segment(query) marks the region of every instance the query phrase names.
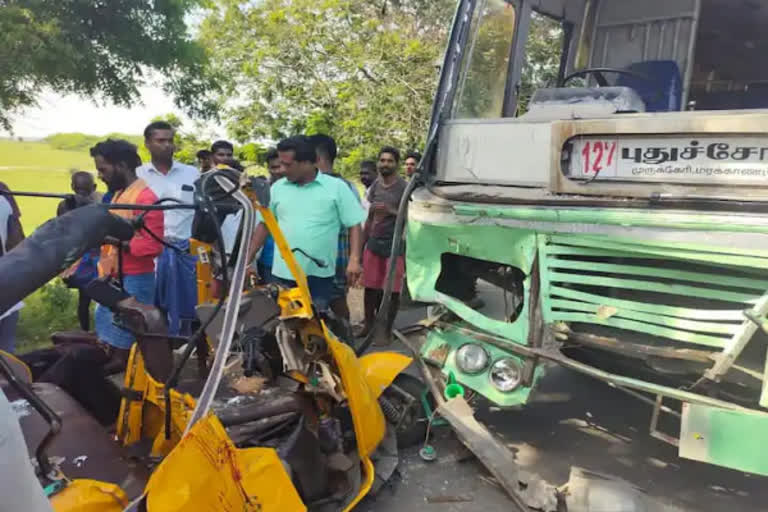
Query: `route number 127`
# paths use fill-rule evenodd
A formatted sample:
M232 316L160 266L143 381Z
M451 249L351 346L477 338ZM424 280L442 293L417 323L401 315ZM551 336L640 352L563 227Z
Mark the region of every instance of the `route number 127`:
M616 167L617 149L617 141L586 140L582 142L581 157L581 167L582 175L592 175L600 172L606 169L613 171Z

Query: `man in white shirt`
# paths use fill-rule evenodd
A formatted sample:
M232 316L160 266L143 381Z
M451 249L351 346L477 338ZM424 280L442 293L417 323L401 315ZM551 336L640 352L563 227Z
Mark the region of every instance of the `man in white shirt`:
M193 202L194 183L200 176L199 170L192 166L173 160L175 149L173 128L167 123L162 121L157 121L148 125L144 132L145 144L151 155L151 161L137 168L137 176L146 182L158 198L173 198L188 203ZM192 220L194 215L192 210L169 210L164 212L165 239L170 240L188 240L191 235Z
M195 317L195 306L197 302L197 289L195 268L196 258L188 253L194 214L193 210L166 210L164 214L164 240L177 249L166 248L157 260L157 271L155 304L168 314L170 334L179 334ZM173 159L175 148L173 127L165 121L156 121L147 126L144 132L145 144L151 155L151 161L137 168L137 176L145 181L159 199L171 198L192 204L195 184L201 173L193 166L184 164Z
M9 353L13 353L15 349L15 337L19 316L19 311L24 306L23 302L19 302L6 311L0 313L0 349ZM11 223L18 222L17 218L14 214L13 207L6 197L0 194L0 257L12 248L8 243L9 239L9 227Z

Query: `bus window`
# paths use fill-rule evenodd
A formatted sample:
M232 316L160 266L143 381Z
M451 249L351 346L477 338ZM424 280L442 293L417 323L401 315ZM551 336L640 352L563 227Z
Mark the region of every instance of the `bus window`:
M765 64L765 56L768 51L768 40L764 37L765 28L768 23L768 6L763 2L715 0L702 0L695 54L689 106L698 110L753 109L768 108L768 68Z
M472 26L473 32L463 66L462 80L459 84L454 114L454 118L500 118L502 113L507 72L516 24L516 15L514 6L504 0L487 0L483 8L477 11Z
M533 11L531 18L529 31L525 47L525 61L523 66L517 106L517 111L521 114L527 112L529 99L537 89L556 86L560 77L563 52L564 32L562 22Z

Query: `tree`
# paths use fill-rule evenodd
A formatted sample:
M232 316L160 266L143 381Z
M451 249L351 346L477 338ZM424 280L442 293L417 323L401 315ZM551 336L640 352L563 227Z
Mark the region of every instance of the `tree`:
M467 118L498 118L502 112L510 53L516 27L515 20L517 13L513 7L502 0L487 2L484 11L477 11L481 18L474 45L468 44L471 49L471 59L466 76L462 77L459 101L457 103L456 116ZM559 70L563 33L562 28L556 20L533 12L526 44L519 91L517 109L520 114L526 112L531 97L537 88L554 86Z
M455 115L462 118L489 118L500 117L502 113L507 72L516 23L516 10L509 4L499 0L486 3L483 10L478 9L475 15L479 20L476 32L467 44L467 54L470 61L461 80L460 94Z
M534 12L531 19L530 30L525 50L526 58L523 66L518 103L518 112L526 112L530 99L537 88L556 86L562 52L563 34L562 26L555 20Z
M223 103L231 134L240 142L252 139L278 139L289 134L325 132L335 137L342 153L341 171L349 171L360 159L372 157L381 145L389 144L408 149L420 146L427 132L430 110L437 80L437 65L444 49L455 4L453 0L264 0L256 3L237 0L221 0L217 9L211 11L202 25L201 40L208 49L218 75L223 76L224 98L235 100Z
M178 131L182 127L183 121L176 114L172 113L167 113L167 114L156 116L150 120L151 122L162 121L166 122L172 126L174 130Z
M145 83L149 70L156 70L162 77L164 89L174 96L177 106L199 116L211 115L214 105L207 96L215 82L205 70L207 59L203 48L188 37L185 16L205 0L0 0L0 124L7 129L11 129L11 116L22 107L33 105L42 87L50 87L59 92L75 93L107 100L122 105L129 105L138 98L138 87Z
M267 150L267 148L261 144L256 142L249 142L235 149L235 155L242 161L252 163L264 164Z

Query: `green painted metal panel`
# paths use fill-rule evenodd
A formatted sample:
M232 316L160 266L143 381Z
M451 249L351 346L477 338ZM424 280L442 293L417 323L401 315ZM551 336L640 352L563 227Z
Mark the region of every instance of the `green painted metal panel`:
M768 259L757 256L749 256L729 253L720 248L715 248L708 251L706 246L696 249L684 249L678 248L673 244L656 241L643 243L635 241L625 242L620 239L609 237L590 237L554 235L550 238L554 244L567 244L579 247L583 246L601 250L618 251L625 253L634 254L634 257L645 257L653 256L662 259L671 259L710 262L714 262L720 265L750 266L760 268L768 268ZM614 253L613 257L624 257L623 253L619 255ZM608 252L605 256L611 256Z
M465 374L458 369L455 360L456 350L464 344L472 342L477 343L473 338L451 329L435 329L431 329L422 348L422 355L428 358L431 351L440 347L447 345L449 351L442 369L445 375L452 371L459 383L479 393L496 404L503 406L512 406L524 404L528 401L532 387L521 387L509 393L503 393L499 391L490 383L488 369L478 374L473 375ZM509 357L515 359L523 365L522 359L495 346L484 343L480 343L488 352L492 363L502 358ZM543 375L544 371L543 367L539 365L534 376L534 383Z
M464 303L444 294L438 292L436 295L438 302L446 306L461 319L485 331L505 338L512 342L520 344L527 344L528 322L528 308L524 307L521 313L514 322L506 322L488 317L477 311L469 307ZM528 279L524 283L525 293L526 298L528 295Z
M581 245L591 247L602 248L601 241L607 241L625 247L625 251L633 253L642 247L672 249L698 253L725 254L763 258L768 258L768 249L757 249L719 245L708 245L704 236L701 243L671 241L667 239L660 239L650 236L646 238L619 236L613 236L582 234L570 234L552 233L551 238L553 244Z
M549 258L548 252L551 246L549 244L549 236L545 235L537 235L537 242L539 253L539 274L540 290L541 312L544 323L549 323L548 312L550 311L549 304L549 291L552 285L549 279L549 272L547 268L547 262Z
M610 315L602 314L611 318L623 318L628 319L695 332L729 335L733 335L741 324L734 324L694 321L686 320L678 318L626 310L618 308ZM551 302L551 308L566 310L593 313L599 320L601 306L595 304L591 304L567 300L553 299ZM558 315L559 311L553 314Z
M594 315L579 313L568 313L553 311L550 315L554 321L575 322L596 324L642 332L656 336L660 336L679 341L720 348L724 348L727 338L719 338L712 336L687 332L630 320L615 318L600 318Z
M691 319L730 321L740 321L744 319L743 310L718 310L696 309L658 304L646 303L605 297L559 286L552 286L548 288L550 297L564 297L592 303L599 305L609 305L623 309Z
M711 406L685 403L682 412L679 454L682 457L731 468L751 473L768 476L768 459L765 448L768 444L768 414L759 412L727 410Z
M446 253L453 253L506 264L519 268L525 273L529 274L536 251L536 234L532 231L493 226L437 225L419 222L410 220L408 224L407 235L407 255L408 261L406 267L409 290L415 299L428 302L436 302L436 292L434 288L441 270L441 254Z
M570 274L558 272L550 272L549 279L554 282L573 283L594 286L599 286L646 291L674 295L699 297L708 299L753 304L758 298L754 295L708 288L676 284L661 284L656 282L625 279L579 274Z
M626 265L596 262L588 262L550 258L546 261L548 268L557 269L568 269L587 270L591 272L634 275L694 282L699 282L729 287L759 290L761 295L768 287L768 280L755 279L725 275L721 273L703 273L653 267Z
M602 249L575 245L562 245L554 243L546 247L549 255L567 255L591 257L609 257L616 258L618 257L626 259L630 258L643 259L648 259L650 255L639 253L633 253L622 251Z
M513 265L529 275L537 249L540 260L540 278L543 318L548 323L560 321L590 323L639 332L683 342L721 348L743 320L742 305L755 303L760 292L768 287L764 274L755 280L742 276L732 276L717 269L730 264L740 273L757 271L756 267L768 267L768 260L751 251L730 252L726 249L664 241L582 235L537 234L533 231L500 225L441 225L411 221L408 230L408 284L415 299L442 303L464 321L515 343L526 344L528 334L528 307L524 307L520 316L512 323L491 318L436 290L435 285L441 270L440 256L446 252ZM636 258L689 261L711 266L713 272L654 268L648 263L630 264ZM719 310L677 306L675 302L684 297L697 298L735 303L729 309ZM596 257L627 258L629 262L579 261L573 257ZM633 289L642 294L654 293L656 299L630 300ZM597 314L601 305L618 309L612 314ZM611 289L623 291L620 299L612 297ZM605 297L593 292L598 287L606 288ZM526 280L524 293L527 305L529 284ZM589 287L590 293L573 287ZM599 213L590 210L595 219Z
M691 258L664 257L660 257L658 253L654 254L649 254L641 250L637 252L629 252L620 250L608 249L602 249L575 245L571 246L567 245L557 245L553 244L548 247L549 254L554 255L593 257L604 257L628 259L668 259L674 261L679 261ZM762 277L766 275L765 269L758 266L757 268L741 266L737 264L728 265L724 260L716 258L714 259L708 258L706 259L697 259L696 263L700 265L710 266L714 269L725 268L733 268L744 274L751 274Z
M529 276L536 253L536 236L532 231L514 230L497 226L474 226L469 229L465 226L439 226L416 222L409 222L407 234L408 259L407 272L409 291L416 300L442 303L462 319L482 329L503 337L515 343L526 343L528 334L528 308L524 307L517 319L512 323L490 318L468 307L463 303L436 290L435 286L441 271L441 255L445 253L459 254L479 259L507 264L520 269ZM526 303L529 289L529 282L527 278L523 284ZM499 250L499 242L503 242L503 250Z
M601 325L663 337L672 340L718 348L722 348L744 320L742 310L737 304L750 304L755 302L762 291L768 288L768 280L729 275L718 271L712 258L725 256L740 261L744 256L718 253L697 252L673 247L669 242L653 245L653 241L626 241L616 238L575 235L547 235L547 243L540 244L542 259L542 274L546 276L548 286L542 290L545 322L576 322ZM696 260L713 265L712 273L650 267L647 263L631 264L632 258L668 258L671 254L686 260ZM689 297L736 303L732 310L706 310L674 305L679 299ZM653 300L634 301L626 297L632 290L661 297ZM568 285L589 286L591 291L598 287L606 288L605 296L574 289ZM627 258L627 264L601 261L594 261L594 257ZM624 290L622 298L614 298L612 290ZM666 295L670 304L660 303ZM648 279L633 279L634 276Z
M727 222L723 221L725 216L711 216L699 213L662 213L648 209L640 209L626 210L589 207L574 209L543 207L504 207L455 203L452 208L457 215L520 220L539 222L570 223L600 225L609 225L709 231L760 233L768 233L768 224L754 224L753 219L730 215Z

